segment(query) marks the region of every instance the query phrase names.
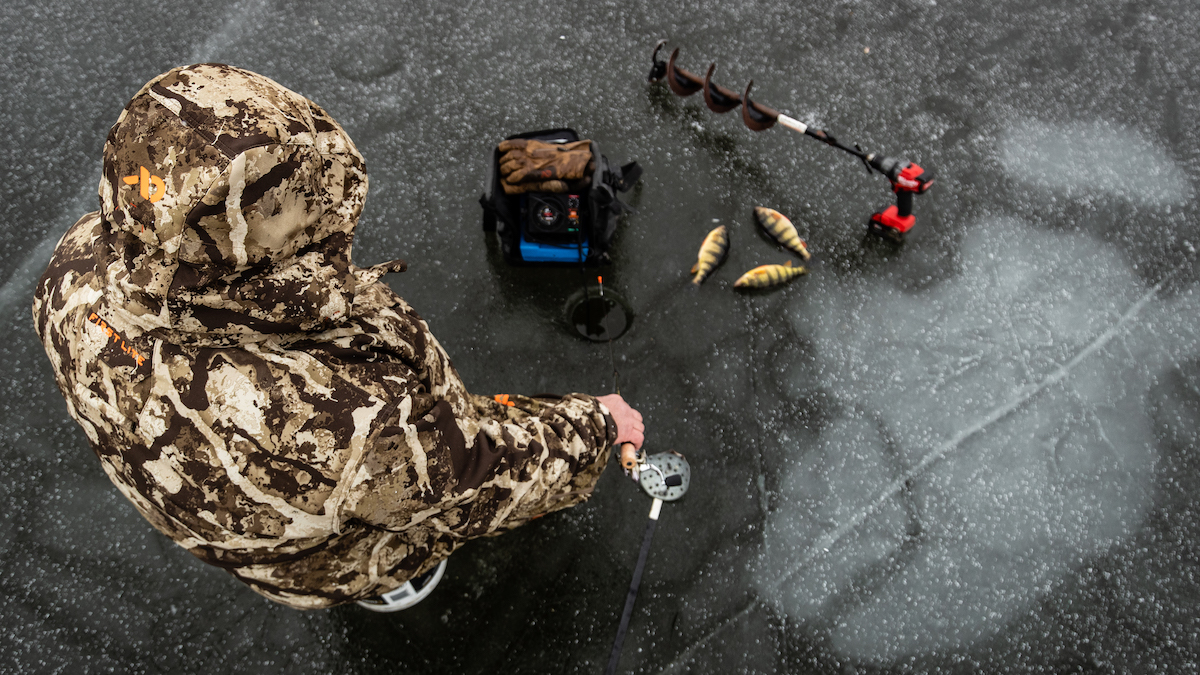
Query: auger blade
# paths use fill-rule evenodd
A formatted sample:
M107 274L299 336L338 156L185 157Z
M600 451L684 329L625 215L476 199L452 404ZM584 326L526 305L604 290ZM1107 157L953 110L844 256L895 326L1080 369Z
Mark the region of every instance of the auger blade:
M667 63L666 77L668 85L675 94L682 97L690 96L703 88L704 82L697 76L681 68L676 68L675 64L680 48L675 48L672 52Z
M729 111L741 104L741 98L735 93L711 81L715 68L715 61L709 67L705 77L703 90L706 106L715 113L724 113Z
M770 128L775 125L780 113L768 107L753 102L749 97L749 92L753 85L753 79L747 85L741 98L742 104L742 115L743 121L747 127L754 131L762 131Z

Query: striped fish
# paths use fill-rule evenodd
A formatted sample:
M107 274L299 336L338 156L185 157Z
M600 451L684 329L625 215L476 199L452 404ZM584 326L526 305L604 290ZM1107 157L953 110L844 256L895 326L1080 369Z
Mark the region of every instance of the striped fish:
M722 225L712 230L705 238L699 250L697 263L692 266L690 273L694 275L692 283L698 286L718 266L723 262L728 253L729 245L726 226Z
M780 284L806 273L806 269L802 266L793 267L790 259L785 265L773 264L759 266L743 274L734 284L734 288L766 288Z
M804 242L799 236L795 227L787 217L775 210L761 206L754 209L754 216L759 225L773 238L781 245L799 255L802 259L807 260L811 257Z

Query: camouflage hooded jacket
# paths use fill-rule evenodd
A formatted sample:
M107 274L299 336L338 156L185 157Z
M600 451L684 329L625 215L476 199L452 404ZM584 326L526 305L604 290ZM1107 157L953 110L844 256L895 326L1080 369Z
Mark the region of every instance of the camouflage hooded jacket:
M260 594L296 608L318 608L377 595L430 568L471 537L486 536L587 499L606 462L617 431L607 410L589 395L533 399L514 395L509 406L467 392L445 353L416 312L378 279L402 262L359 268L350 262L352 235L368 189L363 159L343 129L316 104L259 75L215 63L175 69L149 82L128 104L105 142L99 211L85 216L65 234L37 288L32 314L72 417L81 425L110 479L153 525L202 560L225 568Z

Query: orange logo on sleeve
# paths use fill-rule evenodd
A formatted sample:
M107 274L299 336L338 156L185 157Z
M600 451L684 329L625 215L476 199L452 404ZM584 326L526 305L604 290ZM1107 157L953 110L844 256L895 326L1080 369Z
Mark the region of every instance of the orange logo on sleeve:
M124 183L128 185L139 184L139 193L142 198L153 203L162 199L165 195L165 184L162 178L150 174L147 168L141 165L139 174L123 177ZM155 188L152 195L151 192L151 187Z

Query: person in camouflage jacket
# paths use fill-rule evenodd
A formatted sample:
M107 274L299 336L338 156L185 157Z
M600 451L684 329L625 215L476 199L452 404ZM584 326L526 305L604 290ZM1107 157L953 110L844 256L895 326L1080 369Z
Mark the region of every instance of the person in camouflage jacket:
M36 290L33 317L72 417L81 425L109 478L151 524L202 560L225 569L265 597L296 608L320 608L377 596L436 566L466 540L503 531L588 498L617 441L642 443L641 417L616 396L510 397L507 405L466 391L450 360L417 313L378 279L405 266L400 260L362 269L351 264L351 239L368 190L364 160L340 125L314 103L260 75L217 63L176 68L152 80L133 97L106 138L99 211L85 215L63 236Z

